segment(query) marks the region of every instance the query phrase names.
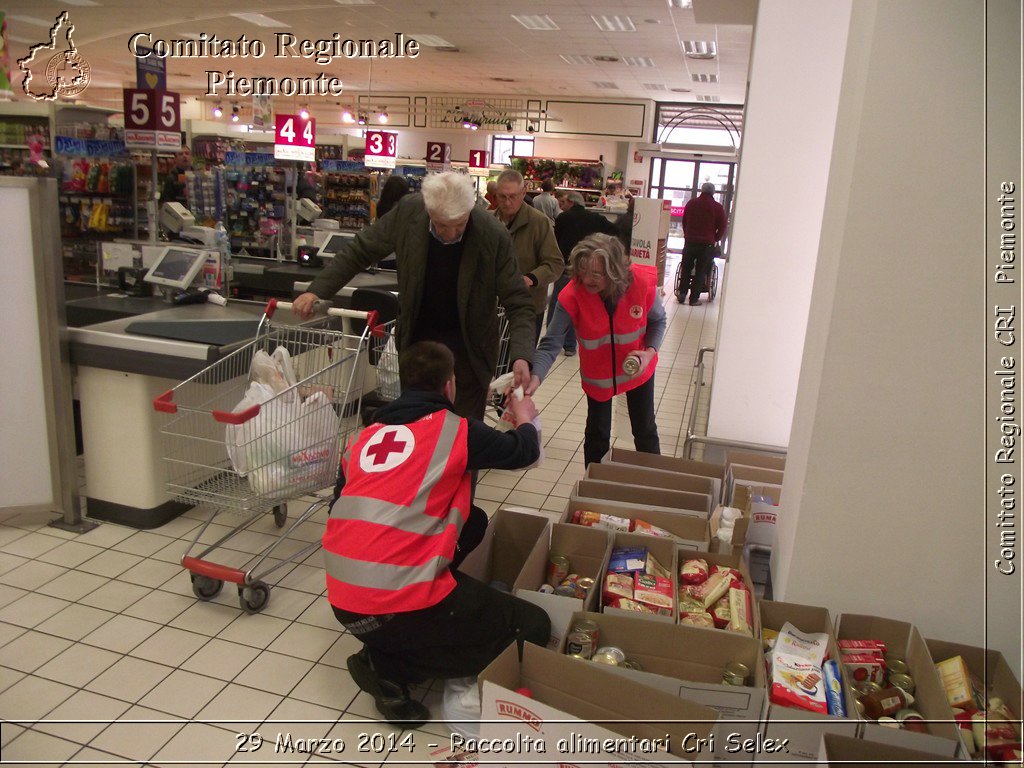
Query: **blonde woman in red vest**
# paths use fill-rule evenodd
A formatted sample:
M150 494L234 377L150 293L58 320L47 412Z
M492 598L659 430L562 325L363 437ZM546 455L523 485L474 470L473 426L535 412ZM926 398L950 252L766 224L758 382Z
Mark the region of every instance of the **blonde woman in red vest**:
M594 234L580 241L571 252L569 270L572 278L559 294L554 314L534 356L532 378L526 394L533 394L543 380L562 347L566 333L573 328L578 340L581 385L587 397L588 409L584 441L584 464L600 461L610 447L612 396L625 392L636 451L658 454L660 450L654 407L654 373L657 361L657 351L666 330L666 312L657 297L654 270L631 264L621 242L610 235Z
M476 676L512 642L546 645L550 635L550 622L544 609L476 580L457 570L463 558L482 540L488 522L485 512L471 504L471 473L484 468L519 469L536 461L540 452L536 407L529 397L508 404L519 426L503 433L476 419L459 417L453 410L456 392L454 358L449 348L437 342L420 340L399 353L400 397L375 411L374 422L349 443L342 460L339 496L332 507L323 538L328 599L338 621L365 646L347 659L347 669L358 686L373 697L378 710L386 721L414 729L430 717L427 707L410 696L408 685L434 679Z

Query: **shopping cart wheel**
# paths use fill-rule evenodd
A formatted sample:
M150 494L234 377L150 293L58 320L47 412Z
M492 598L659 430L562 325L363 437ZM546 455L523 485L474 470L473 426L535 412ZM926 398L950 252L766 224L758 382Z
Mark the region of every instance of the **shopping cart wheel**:
M253 614L259 613L266 605L269 601L270 591L270 587L259 580L248 585L243 586L239 585L239 598L241 607L246 613Z
M287 521L288 516L287 509L287 505L282 504L274 507L273 514L275 525L279 528L283 528Z
M198 574L191 573L192 590L197 597L202 600L210 600L220 593L224 582L220 580Z

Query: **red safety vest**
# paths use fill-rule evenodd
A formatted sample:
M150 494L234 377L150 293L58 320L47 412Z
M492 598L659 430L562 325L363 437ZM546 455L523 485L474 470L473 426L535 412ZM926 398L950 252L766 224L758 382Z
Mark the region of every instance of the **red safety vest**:
M433 606L449 594L456 584L449 568L461 529L469 514L471 482L467 467L467 422L448 410L439 410L405 426L376 424L364 429L350 444L341 462L346 482L341 495L332 508L323 538L329 603L343 610L372 615L411 611Z
M586 394L598 401L607 401L616 394L628 391L644 383L653 375L657 361L657 354L644 371L635 376L629 376L622 370L622 364L628 353L644 350L648 314L656 299L656 284L649 270L631 264L633 279L610 318L602 298L597 294L590 294L574 279L569 282L559 295L559 301L572 320L578 341L581 384Z

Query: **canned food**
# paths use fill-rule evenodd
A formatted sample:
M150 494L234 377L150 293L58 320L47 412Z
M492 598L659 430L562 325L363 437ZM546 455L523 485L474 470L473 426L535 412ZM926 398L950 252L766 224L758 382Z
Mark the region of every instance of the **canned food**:
M549 555L547 570L547 583L554 587L558 586L565 580L569 573L570 567L570 563L567 557L556 554Z
M889 682L891 686L897 687L910 694L914 693L916 687L913 678L906 674L900 673L895 673L889 675Z
M555 592L555 588L549 584L545 583L540 586L537 591L544 594L552 594Z
M882 726L895 729L900 729L901 725L899 721L892 717L888 716L882 716L878 718L877 723Z
M624 652L621 648L614 646L604 646L599 648L595 652L595 656L599 654L610 656L616 660L615 663L620 664L625 661L626 657Z
M553 591L555 595L574 598L578 597L576 585L572 582L567 584L560 584L559 586L555 587Z
M862 717L864 716L865 708L863 702L859 698L855 699L855 704L858 714Z
M582 577L577 580L578 587L583 590L583 594L584 599L593 587L595 583L594 579L587 577Z
M618 659L615 654L606 652L596 653L590 658L592 662L613 666L618 666L620 663L619 657Z
M635 354L631 353L624 358L622 365L622 369L625 374L629 376L634 376L640 371L640 359Z
M643 671L643 669L639 662L635 660L627 658L620 666L624 668L630 669L638 671Z
M745 664L738 662L734 662L726 665L722 681L732 685L745 685L746 680L750 674L749 668Z
M587 660L587 658L581 654L577 653L567 653L566 655L570 657L571 658L583 660Z
M889 673L890 674L909 674L909 666L903 661L896 658L887 658L886 661Z
M927 733L928 731L921 714L915 710L907 708L896 713L896 719L901 723L903 728L909 731L921 733Z
M567 636L566 641L566 653L569 655L578 655L586 659L591 658L594 654L595 644L588 632L573 629Z

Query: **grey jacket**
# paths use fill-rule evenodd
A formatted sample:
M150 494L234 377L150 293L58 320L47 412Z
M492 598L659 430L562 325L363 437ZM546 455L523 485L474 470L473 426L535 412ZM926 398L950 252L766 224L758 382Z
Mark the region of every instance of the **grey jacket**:
M529 290L535 313L543 314L547 305L548 293L548 286L560 277L564 269L564 262L556 241L551 221L542 213L524 202L520 208L508 229L513 241L513 250L516 256L519 268L522 274L532 274L538 283ZM500 223L497 210L493 214Z
M497 303L503 306L510 325L509 360L522 359L532 363L534 349L535 311L513 253L511 240L505 227L486 210L475 206L470 214L472 223L466 232L458 279L458 309L463 337L472 367L482 385L488 384L494 375L498 353ZM321 298L331 298L357 274L394 252L397 260L400 312L397 344L400 350L412 337L412 325L420 312L430 234L429 220L421 194L410 194L402 198L391 211L362 231L338 253L311 284L309 290Z

